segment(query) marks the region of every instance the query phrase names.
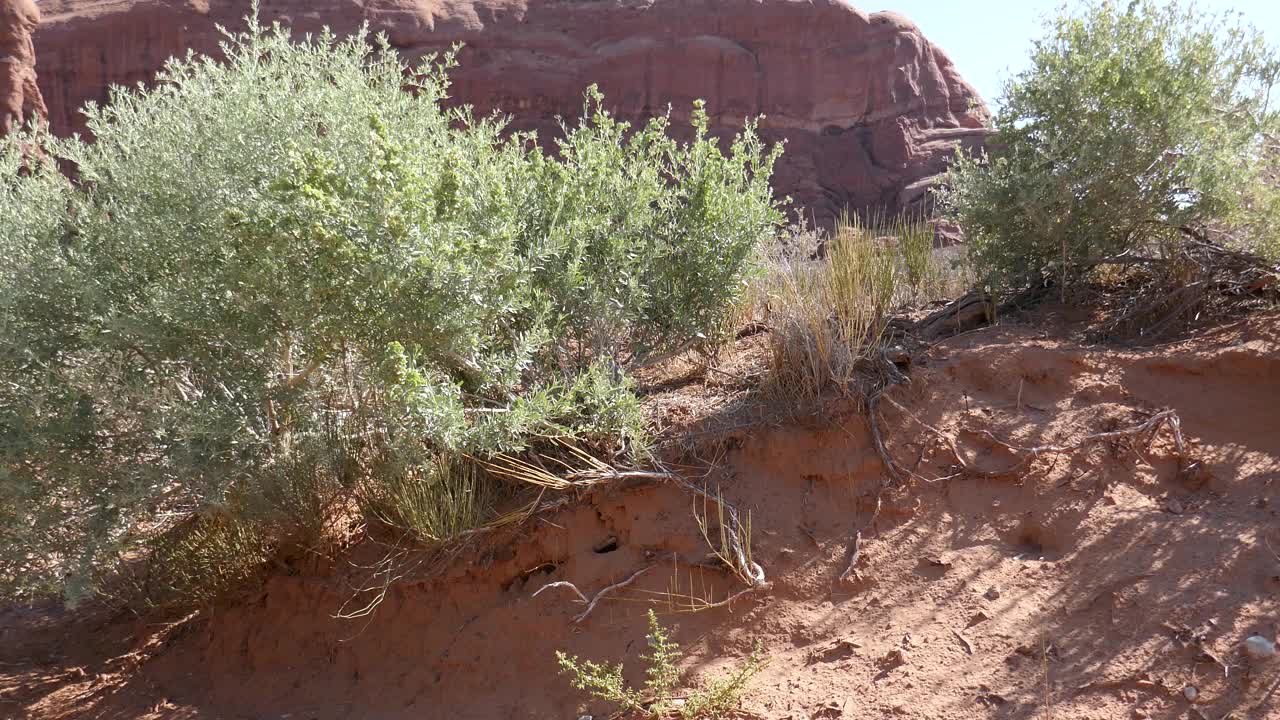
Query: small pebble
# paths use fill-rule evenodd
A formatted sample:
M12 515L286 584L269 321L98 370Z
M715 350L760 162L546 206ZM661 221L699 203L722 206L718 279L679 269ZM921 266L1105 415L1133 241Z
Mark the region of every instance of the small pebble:
M1000 598L1001 594L998 587L994 586L989 588L984 595L985 598L992 601L996 600Z
M1244 641L1244 648L1245 652L1251 659L1260 661L1272 659L1276 656L1277 652L1276 643L1260 635L1252 635Z
M1184 696L1189 702L1194 703L1198 696L1198 691L1196 687L1188 685L1184 688L1183 693Z

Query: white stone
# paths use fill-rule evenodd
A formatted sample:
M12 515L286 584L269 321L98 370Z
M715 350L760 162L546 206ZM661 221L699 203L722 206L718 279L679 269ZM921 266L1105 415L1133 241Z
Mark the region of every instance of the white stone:
M1244 648L1245 652L1251 659L1258 660L1268 660L1275 657L1277 653L1276 643L1260 635L1252 635L1244 641Z

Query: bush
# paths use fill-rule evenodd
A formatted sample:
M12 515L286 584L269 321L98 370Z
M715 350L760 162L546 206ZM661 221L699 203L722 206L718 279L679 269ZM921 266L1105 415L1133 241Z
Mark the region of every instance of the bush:
M725 155L707 134L707 116L695 107L693 142L681 145L667 138L665 117L635 130L609 116L598 93L588 92L582 123L566 129L556 157L543 156L531 136L507 133L500 120L444 108L450 55L407 71L382 39L320 37L294 43L283 28L261 29L254 20L246 33L228 36L224 63L192 56L168 64L154 90L116 90L109 106L85 109L95 143L55 140L38 131L0 140L0 255L10 259L0 271L0 583L7 595L25 597L61 590L72 600L85 596L120 564L165 537L166 557L207 557L187 547L193 513L215 512L220 524L193 524L201 533L270 545L323 531L328 516L364 499L366 511L433 539L454 534L480 517L490 496L452 502L483 479L456 470L462 458L516 452L552 439L576 441L620 462L644 452L644 427L626 376L627 366L714 335L753 269L753 252L781 221L767 184L778 151L763 147L750 123ZM57 173L57 163L76 169L75 184ZM439 503L423 495L447 486Z
M1061 15L1047 24L1048 36L1034 44L1030 68L1010 80L986 156L958 158L941 201L967 234L974 260L998 288L1019 288L1051 277L1066 285L1098 265L1123 256L1154 256L1218 222L1252 228L1249 243L1258 249L1274 242L1279 204L1274 185L1264 182L1280 117L1272 107L1270 92L1280 78L1280 58L1257 31L1230 16L1208 16L1178 4L1160 5L1148 0L1125 3L1089 2L1080 15Z
M594 697L615 704L624 712L638 713L646 717L657 718L675 715L685 720L715 720L726 717L738 708L748 683L767 664L759 644L745 661L730 673L700 684L680 697L675 694L680 685L682 674L678 666L681 656L679 646L670 636L670 632L659 623L653 610L648 611L649 633L646 638L650 653L641 657L647 661L646 681L642 690L626 686L622 664L612 665L580 660L561 652L555 653L562 672L569 676L574 688L588 692Z

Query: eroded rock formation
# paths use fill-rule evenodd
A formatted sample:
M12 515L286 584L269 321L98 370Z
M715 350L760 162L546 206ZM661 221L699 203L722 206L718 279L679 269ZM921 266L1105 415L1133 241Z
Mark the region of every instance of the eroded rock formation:
M326 25L347 34L366 22L410 60L464 41L460 67L453 72L453 95L483 111L499 108L514 115L514 126L554 134L557 116L577 117L586 85L597 82L618 115L636 120L674 108L677 119L702 97L720 132L731 133L748 116L765 115L761 126L769 140L787 140L787 151L777 170L774 187L823 222L846 207L896 207L917 201L958 144L981 142L987 109L941 50L933 46L909 20L892 13L868 14L834 0L262 0L262 17L308 33ZM47 0L36 40L43 88L55 132L67 133L80 128L78 109L86 100L104 101L108 85L148 81L168 56L187 51L217 52L218 25L241 28L249 0Z
M40 14L33 0L0 0L0 135L6 134L13 129L45 114L45 108L37 82L35 69L36 57L33 45L32 36L40 20Z

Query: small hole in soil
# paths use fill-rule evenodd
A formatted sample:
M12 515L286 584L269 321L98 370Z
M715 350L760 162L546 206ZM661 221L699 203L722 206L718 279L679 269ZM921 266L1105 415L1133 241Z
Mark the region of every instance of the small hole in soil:
M1058 554L1061 549L1052 532L1036 523L1028 522L1009 538L1014 554L1025 559L1049 558Z
M598 554L605 554L613 552L617 550L619 546L618 541L616 537L611 537L603 542L593 547L593 551Z
M1044 549L1041 543L1033 535L1023 535L1017 543L1016 548L1019 554L1028 555L1040 555L1044 553Z

